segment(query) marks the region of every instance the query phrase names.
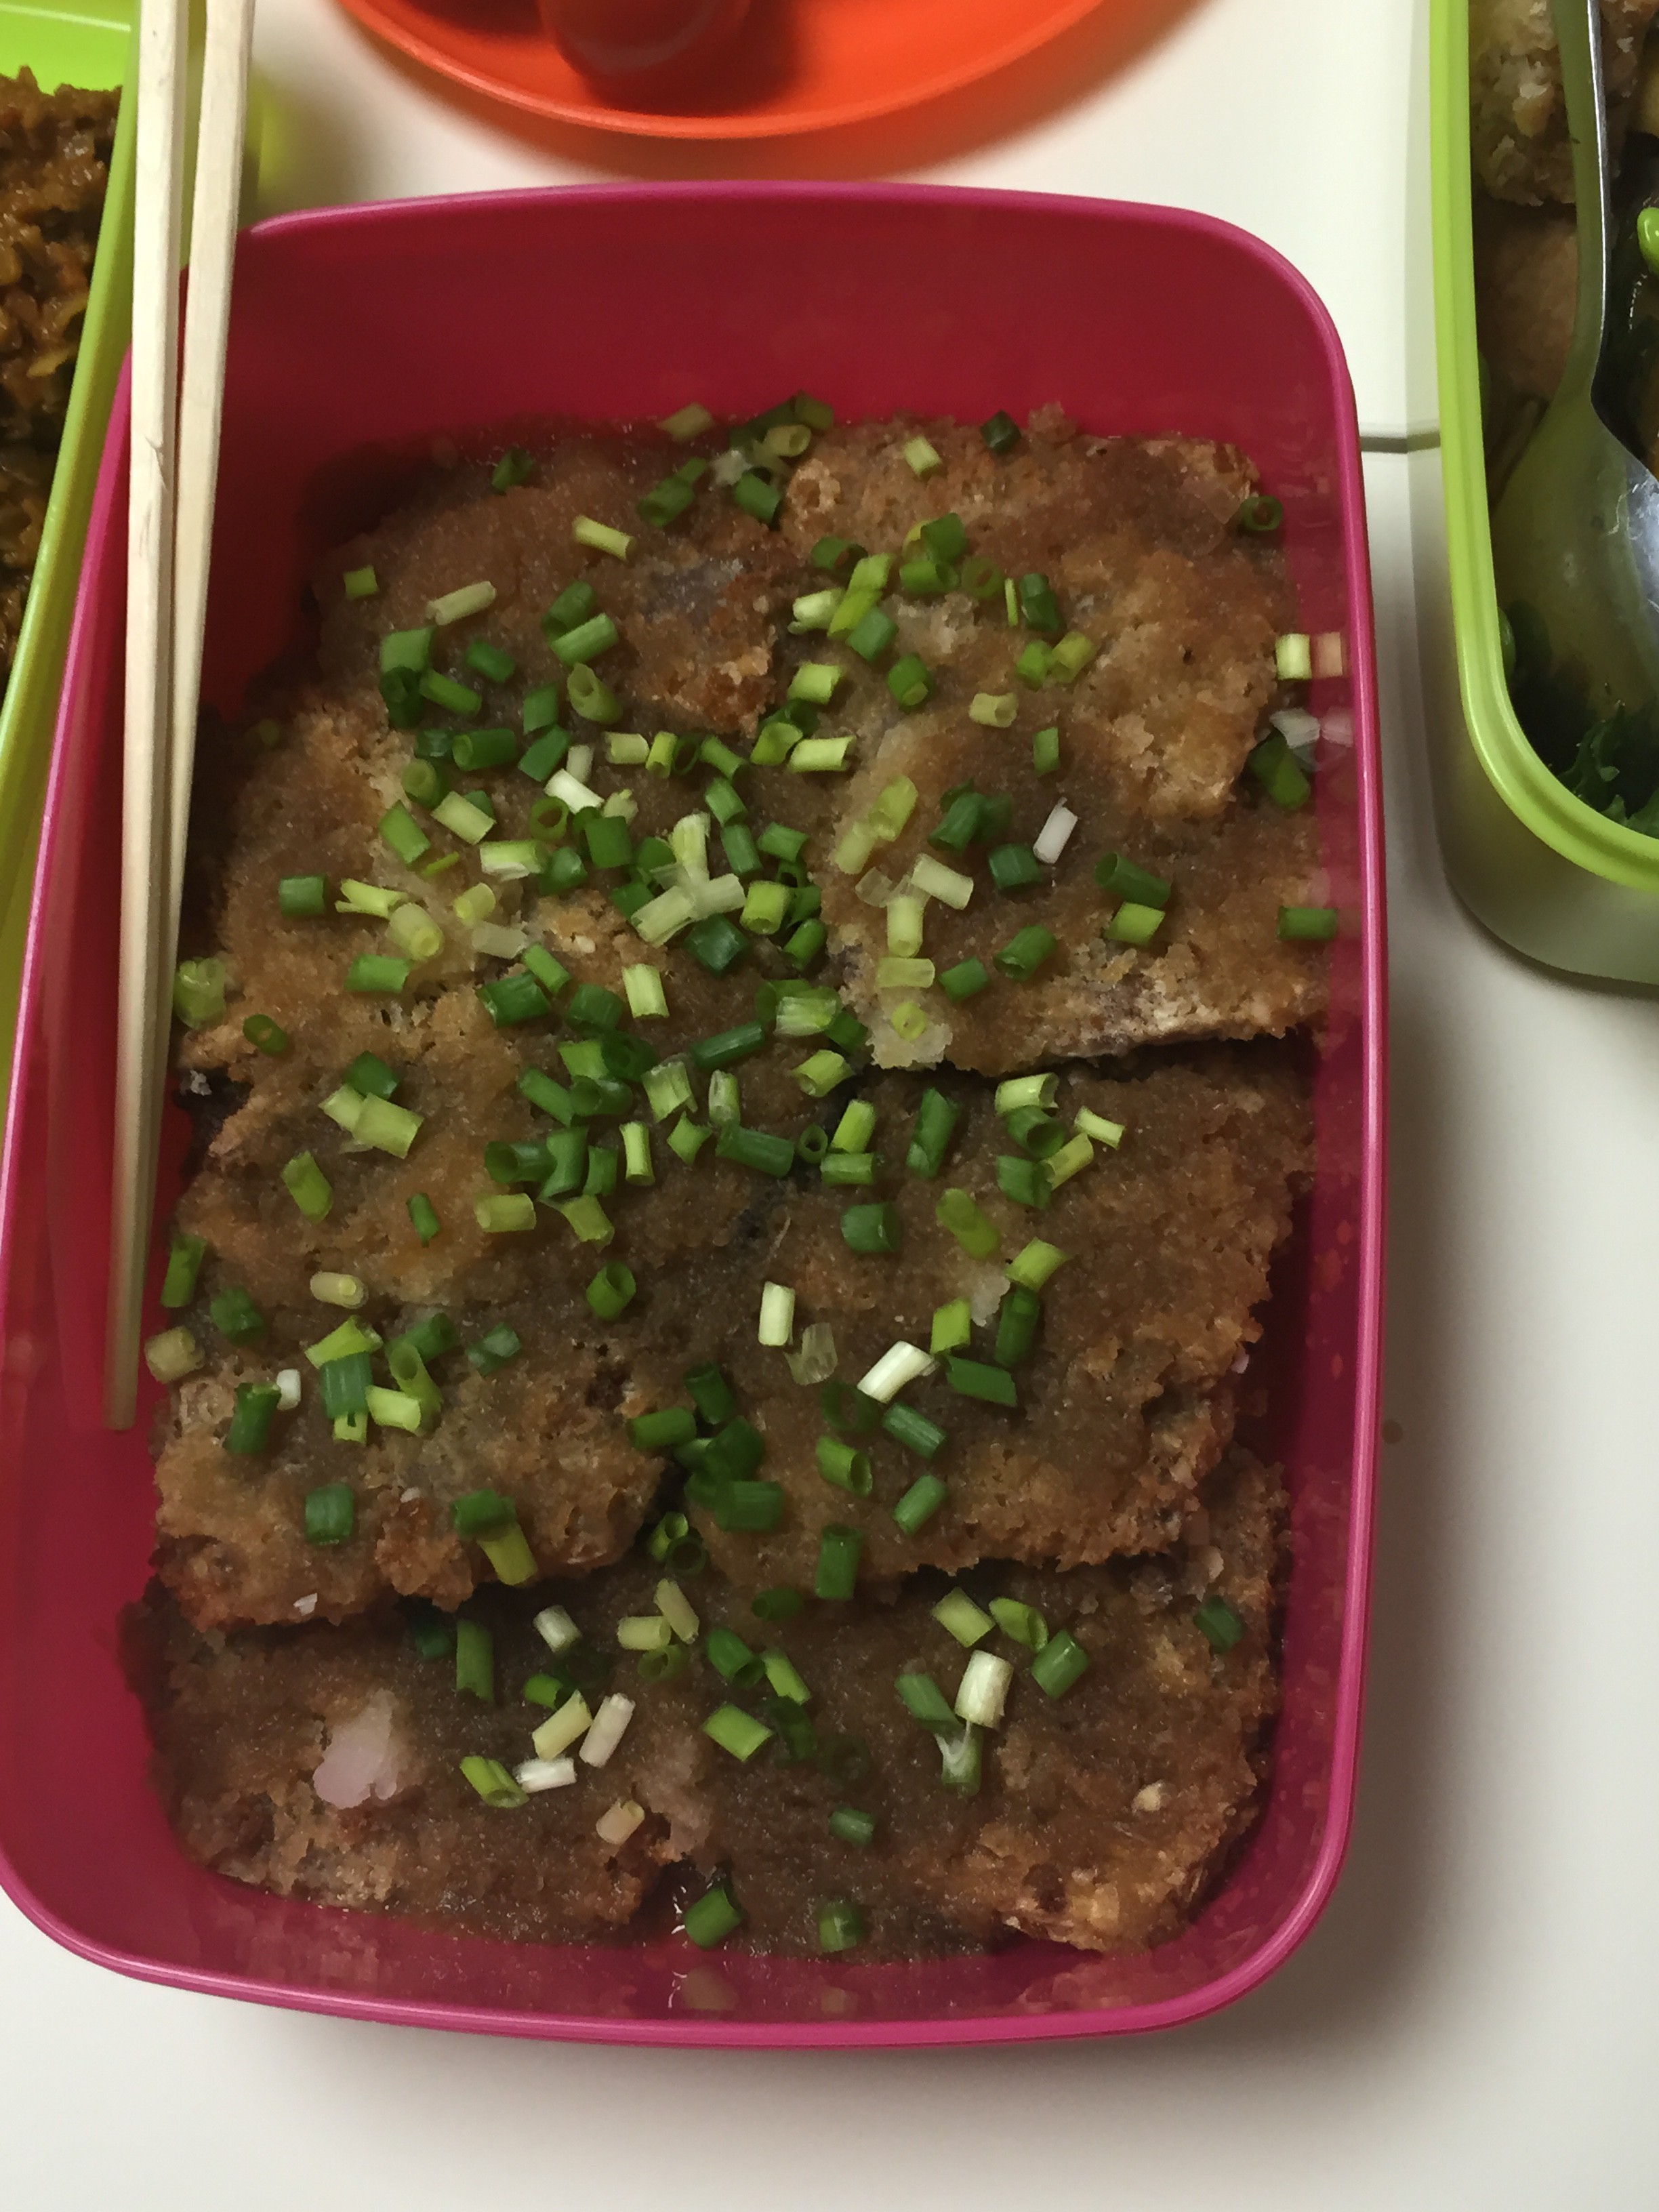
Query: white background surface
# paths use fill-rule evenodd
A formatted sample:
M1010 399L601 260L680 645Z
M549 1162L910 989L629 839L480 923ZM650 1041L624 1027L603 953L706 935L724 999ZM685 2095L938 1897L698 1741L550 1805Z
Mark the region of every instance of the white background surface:
M1265 1990L1216 2020L1160 2039L933 2055L676 2055L422 2035L230 2004L124 1982L58 1952L0 1899L0 2142L9 2203L38 2212L118 2203L133 2212L516 2203L893 2212L989 2202L1242 2212L1340 2204L1344 2212L1650 2212L1659 2198L1651 2075L1659 2020L1655 1688L1659 1680L1659 1478L1654 1449L1659 1244L1659 1006L1531 972L1482 936L1446 892L1428 819L1402 459L1370 464L1388 750L1395 1062L1389 1414L1404 1433L1384 1454L1370 1712L1357 1838L1335 1901L1304 1949ZM1217 211L1264 234L1305 269L1337 311L1369 428L1406 427L1407 0L1210 0L1133 73L1017 137L921 171L952 179L1167 199ZM282 203L563 180L591 171L448 103L380 55L322 0L260 0L259 60L295 119Z

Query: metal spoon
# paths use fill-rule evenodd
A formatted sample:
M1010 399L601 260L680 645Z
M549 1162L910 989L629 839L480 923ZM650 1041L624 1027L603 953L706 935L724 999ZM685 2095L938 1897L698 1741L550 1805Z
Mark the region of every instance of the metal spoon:
M1628 403L1619 388L1621 326L1628 319L1609 312L1613 232L1610 161L1598 0L1552 0L1572 148L1578 255L1578 289L1572 344L1560 387L1511 475L1492 515L1492 544L1499 598L1515 631L1522 688L1585 728L1622 708L1632 715L1659 708L1659 482L1613 425L1628 420ZM1568 731L1534 729L1523 710L1533 739L1549 758Z

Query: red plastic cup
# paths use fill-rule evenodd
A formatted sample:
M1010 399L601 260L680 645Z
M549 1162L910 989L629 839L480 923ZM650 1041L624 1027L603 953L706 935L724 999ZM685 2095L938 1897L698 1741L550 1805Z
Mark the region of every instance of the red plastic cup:
M88 544L35 884L0 1209L0 1881L43 1929L93 1960L173 1984L382 2021L520 2034L688 2045L917 2045L1118 2033L1188 2021L1258 1984L1302 1940L1333 1888L1350 1828L1360 1720L1378 1405L1384 1152L1384 932L1373 640L1359 454L1351 391L1332 325L1306 284L1264 246L1206 217L1087 200L890 185L714 185L594 188L319 210L260 225L240 240L228 366L204 698L233 714L253 677L295 640L309 563L375 514L390 479L368 451L551 414L594 421L656 418L691 400L743 417L805 384L848 418L911 408L974 420L1060 400L1090 433L1204 434L1246 447L1286 509L1285 545L1308 630L1345 635L1345 672L1313 685L1312 707L1352 736L1316 779L1330 901L1341 910L1330 1022L1312 1060L1318 1173L1277 1281L1270 1343L1251 1371L1267 1383L1272 1417L1251 1439L1286 1467L1294 1535L1284 1621L1283 1704L1264 1815L1188 1931L1146 1956L1115 1960L1030 1942L990 1955L904 1966L702 1955L679 1938L635 1948L512 1946L264 1896L186 1863L148 1782L144 1723L118 1662L117 1620L145 1583L155 1505L144 1432L160 1394L148 1384L137 1430L113 1437L98 1425L111 1164L125 538L126 396L118 398ZM502 342L462 338L433 302L462 295L494 303ZM604 291L604 343L571 343L570 302L592 296ZM173 1116L160 1205L173 1202L185 1131ZM779 270L801 271L779 314Z
M584 76L621 99L628 95L658 96L699 82L742 25L750 10L750 0L538 0L544 28L571 64Z

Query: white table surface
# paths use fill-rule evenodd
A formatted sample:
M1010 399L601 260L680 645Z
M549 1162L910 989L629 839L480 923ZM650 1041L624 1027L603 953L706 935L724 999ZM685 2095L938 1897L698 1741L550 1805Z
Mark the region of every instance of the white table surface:
M1370 463L1389 757L1395 1118L1389 1412L1370 1713L1358 1836L1335 1901L1301 1953L1261 1992L1211 2022L1158 2039L928 2055L676 2055L416 2034L237 2005L124 1982L59 1952L0 1899L0 2135L9 2203L40 2212L116 2203L136 2212L291 2212L295 2205L657 2204L738 2212L1018 2202L1238 2212L1341 2204L1345 2212L1645 2212L1659 2200L1650 2063L1659 2027L1654 1702L1659 1503L1652 1440L1659 1251L1659 1006L1553 980L1503 953L1454 904L1439 869L1428 811L1407 509L1407 461ZM1210 0L1133 70L1016 137L914 171L951 179L1169 199L1226 214L1279 244L1325 291L1348 340L1366 426L1397 436L1407 425L1406 155L1411 24L1406 0ZM381 56L322 0L261 0L258 58L294 121L280 204L557 180L597 173L529 131L496 129ZM821 146L801 165L833 172L843 157Z

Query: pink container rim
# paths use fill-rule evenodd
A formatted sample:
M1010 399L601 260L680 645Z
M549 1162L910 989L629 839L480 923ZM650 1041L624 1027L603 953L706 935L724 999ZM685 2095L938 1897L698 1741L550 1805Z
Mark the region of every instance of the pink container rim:
M886 2019L733 2020L710 2014L649 2019L530 2010L298 1985L264 1972L208 1971L94 1936L47 1902L17 1863L0 1808L0 1887L43 1933L75 1954L140 1980L338 2016L455 2031L689 2048L920 2047L1120 2035L1166 2029L1202 2018L1255 1990L1297 1949L1329 1901L1350 1843L1364 1707L1382 1334L1386 1170L1386 946L1376 666L1361 449L1345 353L1329 313L1306 279L1273 248L1235 226L1195 211L1058 195L913 184L723 181L607 185L487 193L303 211L261 222L243 234L243 256L270 242L344 238L553 209L600 215L635 207L740 211L753 206L991 212L1096 228L1140 229L1226 249L1293 298L1310 323L1334 402L1335 479L1328 489L1340 519L1340 560L1348 599L1359 925L1356 1002L1361 1026L1356 1104L1363 1129L1354 1208L1361 1243L1355 1301L1351 1522L1343 1570L1338 1671L1331 1714L1328 1791L1320 1839L1296 1902L1247 1958L1200 1987L1161 2000L1041 2013ZM0 1159L0 1381L10 1378L31 1127L24 1077L41 1048L53 881L73 831L69 805L95 624L115 568L124 568L125 475L131 390L124 369L100 473L69 653L28 927L11 1098Z

